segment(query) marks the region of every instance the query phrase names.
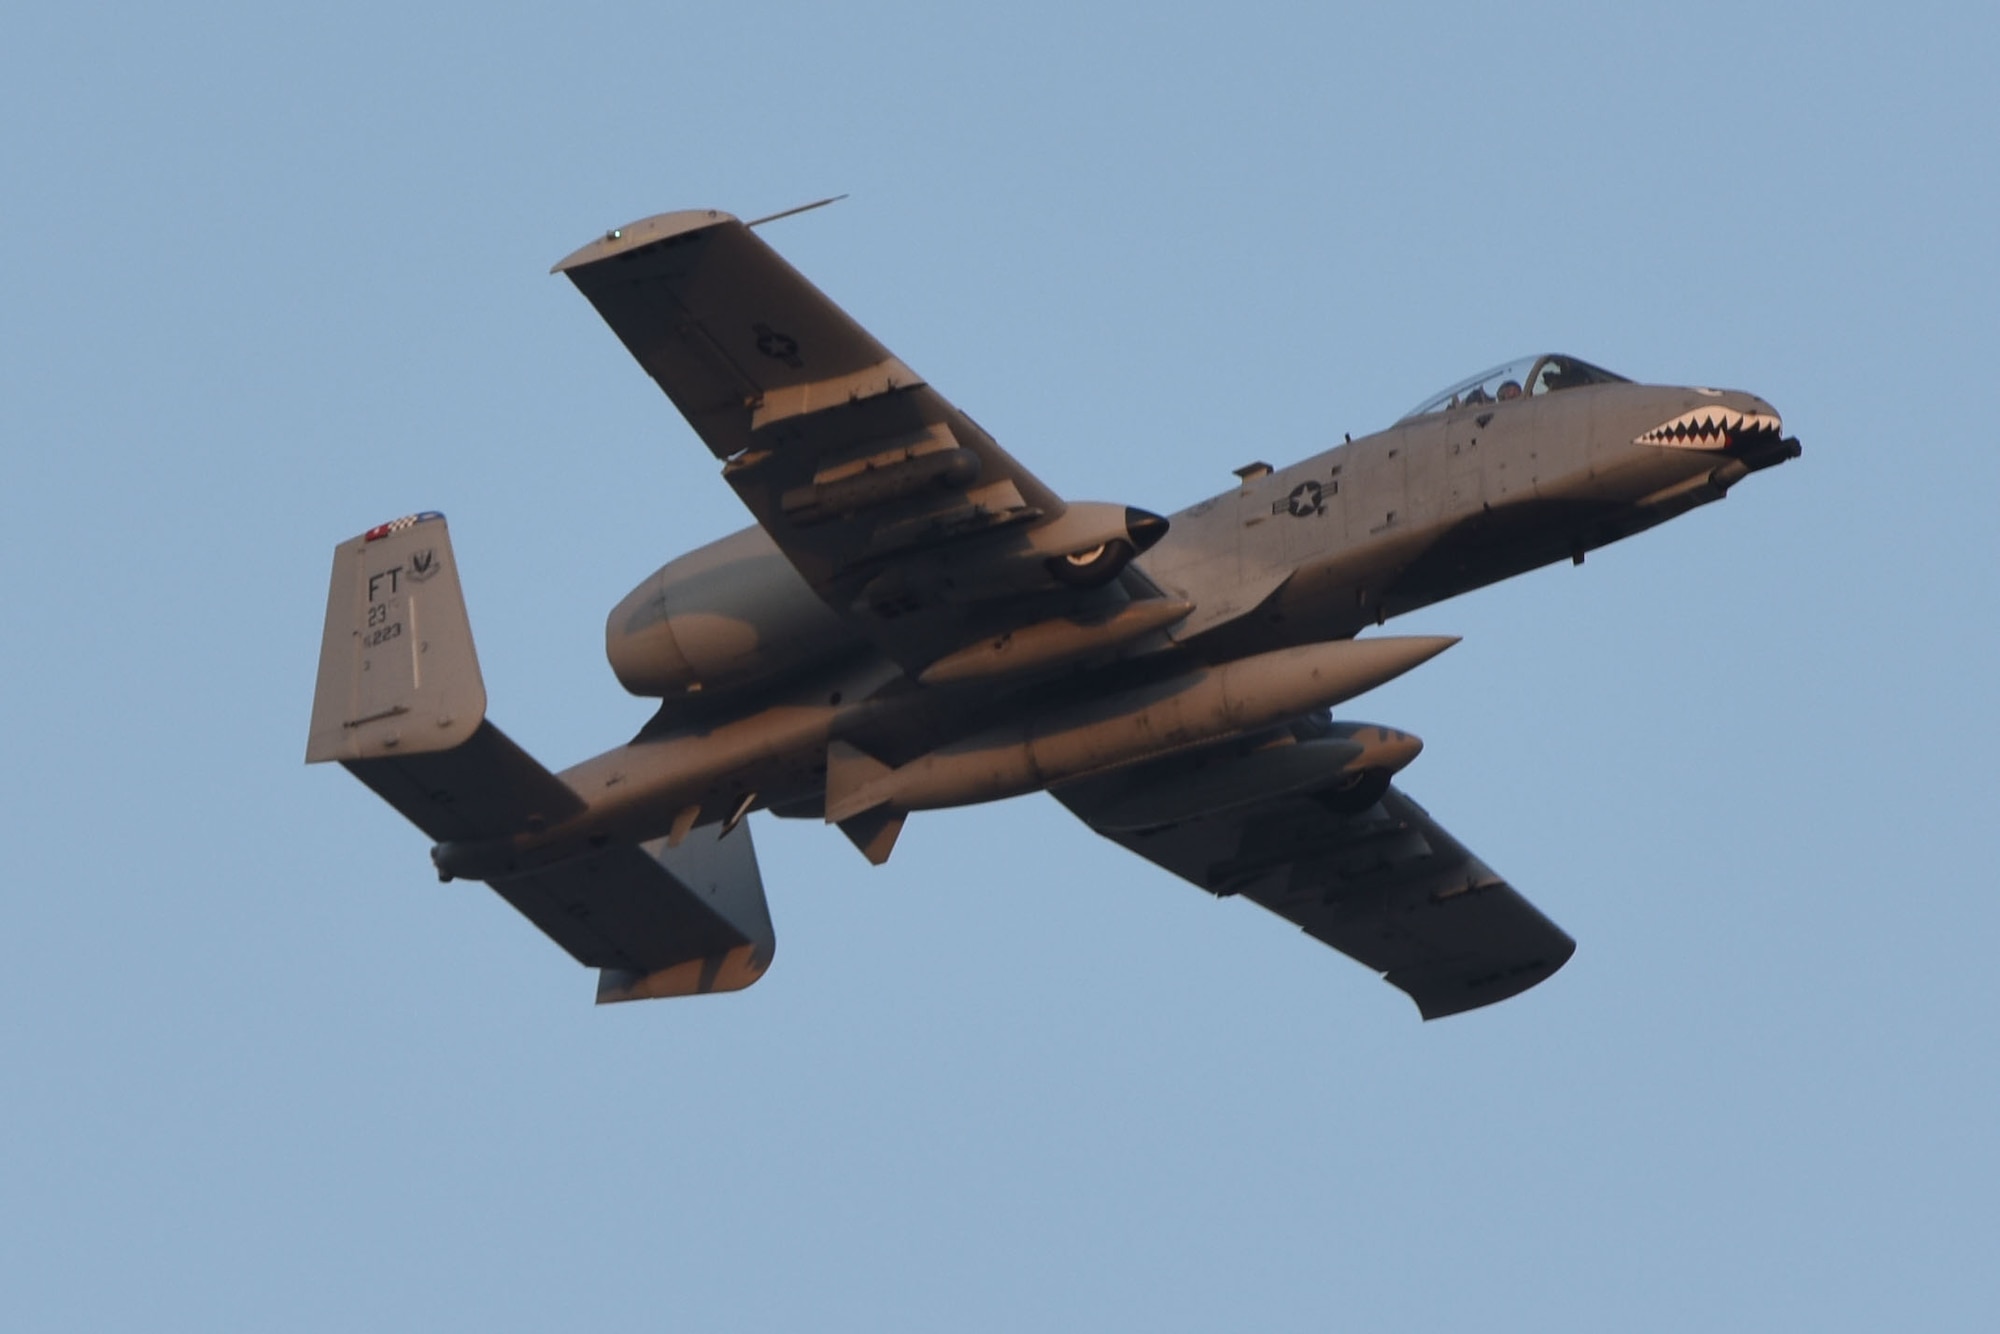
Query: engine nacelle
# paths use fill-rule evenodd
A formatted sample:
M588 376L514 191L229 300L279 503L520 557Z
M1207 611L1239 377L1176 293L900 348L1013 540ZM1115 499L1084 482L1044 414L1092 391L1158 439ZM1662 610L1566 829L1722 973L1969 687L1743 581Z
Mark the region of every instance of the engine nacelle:
M698 691L732 690L763 683L852 649L859 641L800 575L761 529L751 527L669 562L625 597L611 612L606 625L606 653L620 684L634 695L663 698Z

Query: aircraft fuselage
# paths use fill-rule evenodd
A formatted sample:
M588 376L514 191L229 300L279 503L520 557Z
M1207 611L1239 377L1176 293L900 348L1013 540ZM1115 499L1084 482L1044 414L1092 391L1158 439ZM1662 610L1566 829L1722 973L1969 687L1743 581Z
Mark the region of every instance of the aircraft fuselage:
M1161 700L1220 699L1214 673L1253 657L1266 675L1297 671L1280 651L1343 639L1422 606L1606 544L1722 496L1737 479L1798 453L1764 400L1736 391L1610 383L1431 412L1279 469L1245 468L1243 484L1172 515L1167 534L1132 567L1190 611L1177 625L1124 640L1106 655L1075 654L1052 670L926 687L849 632L755 526L670 563L655 579L704 578L756 589L757 604L710 639L744 655L783 651L788 670L759 690L674 700L639 738L562 773L589 809L556 827L477 846L442 845L435 854L441 871L477 879L562 859L609 840L644 841L764 808L780 815L839 818L829 807L829 771L851 737L908 772L909 810L1010 796L1070 776L1036 761L1055 743L1034 731L1038 720L1097 710L1136 739L1095 759L1108 767L1231 736L1229 712L1162 712ZM609 628L615 666L621 625L632 623L628 597ZM1327 686L1321 702L1347 697Z
M1217 620L1230 633L1216 636L1224 652L1350 636L1373 624L1542 565L1582 554L1723 495L1741 476L1796 453L1772 429L1700 449L1635 443L1647 430L1704 409L1776 424L1777 412L1761 399L1738 391L1606 383L1511 402L1487 402L1412 418L1260 477L1173 516L1167 537L1138 563L1167 588L1183 589L1208 606L1253 594L1261 599L1256 611Z
M873 864L888 861L910 814L1045 791L1089 829L1209 895L1244 898L1369 968L1434 1020L1517 996L1562 969L1576 942L1404 791L1399 776L1424 747L1411 733L1333 711L1455 645L1453 636L1364 632L1417 608L1622 538L1721 496L1739 479L1800 452L1764 400L1732 391L1640 385L1560 352L1519 358L1441 391L1386 429L1279 468L1260 462L1235 469L1240 484L1167 518L1128 502L1067 499L791 266L747 223L720 210L692 208L612 228L556 264L685 420L755 524L669 561L610 609L605 653L617 681L658 708L634 739L557 775L492 721L445 516L419 510L335 545L305 759L339 763L426 834L441 878L481 880L581 964L597 969L599 1003L733 991L765 975L777 940L745 818L753 811L826 821Z

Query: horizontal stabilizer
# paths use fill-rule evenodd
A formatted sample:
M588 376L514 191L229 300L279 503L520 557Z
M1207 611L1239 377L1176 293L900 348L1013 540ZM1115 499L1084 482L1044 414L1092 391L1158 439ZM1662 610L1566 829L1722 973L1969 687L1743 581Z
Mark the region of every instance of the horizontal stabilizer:
M343 766L436 842L472 842L552 826L586 809L584 800L490 722L482 722L470 739L449 750L345 762Z
M664 840L607 846L583 857L492 881L490 886L580 962L601 969L598 1002L678 996L743 989L759 979L770 964L776 942L748 828L741 828L725 839L714 824L697 830L677 848L668 848Z

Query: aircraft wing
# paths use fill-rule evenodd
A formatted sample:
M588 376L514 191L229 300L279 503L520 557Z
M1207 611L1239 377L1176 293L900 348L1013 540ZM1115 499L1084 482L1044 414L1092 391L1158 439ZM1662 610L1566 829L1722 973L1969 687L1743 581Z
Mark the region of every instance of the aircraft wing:
M570 278L725 466L723 475L806 581L870 640L913 669L990 631L993 600L1065 593L1042 578L1040 554L1028 543L1009 569L1007 537L1042 528L1065 515L1065 502L793 268L744 223L723 212L699 210L662 214L614 231L554 266ZM1009 614L1000 628L1026 623L1022 614Z
M1484 1006L1523 992L1556 972L1574 952L1574 941L1431 818L1413 799L1391 786L1373 807L1346 814L1311 796L1287 795L1220 814L1194 817L1149 830L1101 827L1092 817L1116 790L1091 781L1053 790L1058 799L1099 833L1218 896L1241 894L1374 970L1412 997L1426 1020Z

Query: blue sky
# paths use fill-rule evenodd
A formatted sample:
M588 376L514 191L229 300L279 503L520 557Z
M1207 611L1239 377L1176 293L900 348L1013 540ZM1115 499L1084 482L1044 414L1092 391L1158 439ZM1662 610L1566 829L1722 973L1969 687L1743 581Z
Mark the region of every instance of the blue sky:
M19 1328L533 1329L601 1324L847 1329L1985 1328L2000 1294L1994 751L1996 338L2000 24L1978 5L1437 8L1347 14L1313 5L574 7L356 4L314 13L227 4L24 9L0 46L0 446L6 449L0 803L8 852L0 949L0 1323ZM1409 728L1430 743L1405 785L1581 943L1565 972L1517 1001L1432 1025L1372 975L1242 902L1216 902L1095 838L1044 797L915 818L885 869L820 827L753 821L781 944L771 975L740 996L593 1009L590 978L480 886L435 884L421 837L343 773L300 764L332 543L411 509L450 513L496 721L555 766L614 744L647 716L603 663L604 612L657 563L745 522L705 451L551 263L611 224L690 205L756 215L843 190L847 203L769 229L774 245L1064 494L1171 511L1224 488L1241 462L1291 460L1384 424L1445 383L1527 349L1566 349L1641 379L1742 386L1776 403L1807 455L1662 530L1401 621L1466 642L1343 713Z

